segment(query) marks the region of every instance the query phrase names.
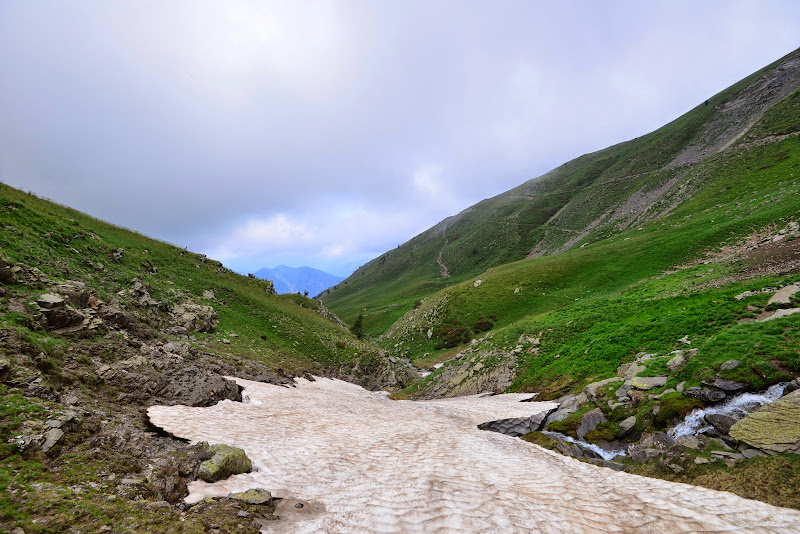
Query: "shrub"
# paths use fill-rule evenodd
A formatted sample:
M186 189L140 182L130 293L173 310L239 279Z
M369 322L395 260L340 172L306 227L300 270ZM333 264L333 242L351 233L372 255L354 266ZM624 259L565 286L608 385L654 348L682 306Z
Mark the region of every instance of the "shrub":
M477 320L473 326L475 333L487 331L492 329L494 325L491 321L485 320Z

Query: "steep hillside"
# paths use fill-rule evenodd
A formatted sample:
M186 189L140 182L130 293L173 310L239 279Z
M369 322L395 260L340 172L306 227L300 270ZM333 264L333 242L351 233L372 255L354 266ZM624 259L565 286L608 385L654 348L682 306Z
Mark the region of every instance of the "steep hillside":
M415 302L447 286L469 279L492 267L523 259L557 254L593 244L649 222L663 219L678 207L710 187L713 168L701 168L700 164L716 154L733 156L755 144L780 141L798 130L796 109L800 82L800 51L796 51L707 100L678 119L651 134L575 159L544 175L496 197L478 203L359 268L350 278L321 295L323 302L346 321L352 321L360 313L364 313L366 328L375 335L385 332L393 322L413 307Z
M372 344L355 339L319 302L297 295L276 296L271 282L239 276L211 259L109 224L0 184L0 415L0 520L0 531L51 532L57 531L206 532L213 524L227 531L258 532L260 518L270 516L270 507L251 508L252 518L243 522L240 505L226 501L196 508L190 517L181 519L179 506L200 461L209 458L204 448L187 448L185 443L150 426L144 410L154 404L209 406L223 399L243 401L240 389L227 375L278 384L291 384L291 377L310 373L346 379L370 387L398 387L410 382L410 369Z
M437 398L484 393L529 392L560 406L541 420L499 420L480 428L510 433L557 452L616 469L729 491L782 506L800 507L795 495L800 467L800 423L796 409L775 428L748 434L768 414L746 415L762 402L791 406L800 388L800 62L800 50L740 82L654 133L577 159L515 189L467 209L370 263L323 298L346 321L363 312L366 325L386 349L430 373L392 398Z
M274 268L261 268L253 274L256 278L273 281L275 290L278 294L295 293L300 292L306 295L317 295L328 288L342 281L344 278L320 270L305 266L295 268L281 265Z

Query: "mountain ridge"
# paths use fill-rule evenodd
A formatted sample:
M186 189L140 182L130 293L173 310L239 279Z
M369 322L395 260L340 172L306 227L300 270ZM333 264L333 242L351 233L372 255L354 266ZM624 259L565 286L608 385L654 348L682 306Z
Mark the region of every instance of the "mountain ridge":
M703 188L706 178L696 171L700 163L724 151L740 150L754 143L780 142L779 136L791 137L795 125L762 132L771 111L792 100L800 84L800 50L796 50L724 90L652 133L579 157L503 193L484 200L440 222L400 246L358 268L348 279L320 295L327 305L347 322L363 311L381 307L382 313L365 315L365 326L376 335L384 332L417 301L448 286L472 278L487 269L522 259L557 254L614 236L627 229L664 217Z
M272 281L278 294L295 293L299 292L309 295L317 295L332 286L344 280L345 277L337 276L318 269L307 266L293 267L281 265L274 268L262 268L255 272L254 277Z

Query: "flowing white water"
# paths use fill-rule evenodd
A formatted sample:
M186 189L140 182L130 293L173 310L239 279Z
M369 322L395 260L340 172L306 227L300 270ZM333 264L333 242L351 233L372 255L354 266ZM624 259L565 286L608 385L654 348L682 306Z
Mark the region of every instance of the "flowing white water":
M575 439L567 435L556 432L544 431L544 434L559 440L569 442L577 445L582 448L592 451L606 461L611 460L618 456L625 456L626 452L622 449L614 449L606 450L596 445L581 440Z
M712 414L728 415L738 420L765 404L775 401L782 396L787 383L781 383L771 386L765 393L745 393L732 398L722 404L706 408L698 408L689 413L682 422L669 430L668 435L674 439L684 435L693 435L702 433L713 428L705 422L704 416Z
M240 380L236 381L246 389L250 404L223 401L209 408L155 406L148 410L152 423L189 440L231 444L243 448L259 471L235 476L211 485L197 480L190 485L189 503L259 486L284 499L275 512L282 520L265 523L262 532L321 533L461 533L480 532L505 533L708 532L735 531L753 533L800 532L800 512L740 498L728 493L617 472L578 461L509 436L477 429L477 424L496 419L526 417L553 407L553 403L518 402L529 395L476 396L423 402L395 401L345 382L323 379L311 382L298 378L296 389ZM305 505L298 509L293 505L299 500Z

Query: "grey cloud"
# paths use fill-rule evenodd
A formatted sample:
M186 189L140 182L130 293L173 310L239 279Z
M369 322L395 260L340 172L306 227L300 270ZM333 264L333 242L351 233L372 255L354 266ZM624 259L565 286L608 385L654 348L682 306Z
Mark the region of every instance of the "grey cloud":
M243 270L279 263L274 258L294 258L343 270L405 240L449 214L516 185L582 153L646 133L672 119L704 99L793 49L798 41L800 8L795 2L481 2L423 1L385 2L188 2L48 2L0 3L0 179L120 224L199 250L226 250L231 264ZM241 243L244 229L280 216L319 235L293 247L268 241ZM436 186L415 187L415 173L436 167ZM372 223L369 229L338 213L349 207ZM340 245L348 251L337 259L322 253Z

